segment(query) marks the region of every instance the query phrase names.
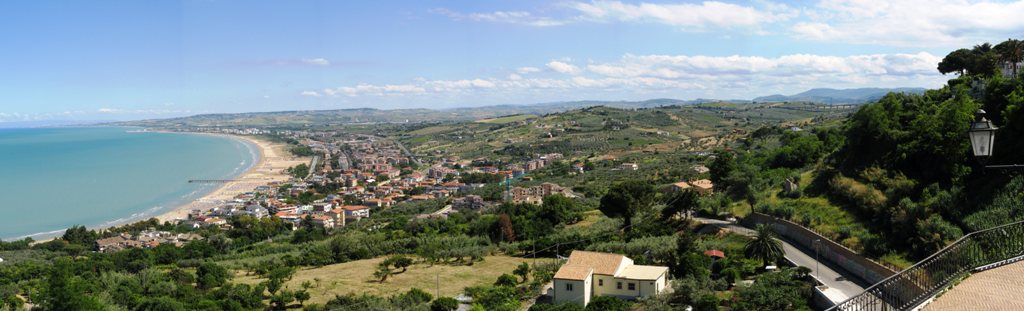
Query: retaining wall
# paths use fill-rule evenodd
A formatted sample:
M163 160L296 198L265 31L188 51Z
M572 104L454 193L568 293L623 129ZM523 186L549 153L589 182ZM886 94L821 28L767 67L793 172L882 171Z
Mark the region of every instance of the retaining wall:
M818 249L818 257L857 276L863 281L869 284L875 284L897 273L879 263L865 257L846 247L796 223L759 213L754 213L744 218L743 222L749 226L760 224L769 224L779 235L800 246L813 251L815 249L814 241L820 238L820 245Z

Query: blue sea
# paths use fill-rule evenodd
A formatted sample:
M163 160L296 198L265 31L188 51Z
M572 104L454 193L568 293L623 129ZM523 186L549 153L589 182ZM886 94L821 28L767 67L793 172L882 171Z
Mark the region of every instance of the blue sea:
M139 132L135 128L113 127L90 127L83 128L0 129L0 239L8 240L28 236L39 238L52 236L73 225L84 225L91 228L125 223L155 216L214 191L220 185L188 183L189 179L229 179L243 173L258 161L259 154L256 147L240 139L221 136L171 133Z

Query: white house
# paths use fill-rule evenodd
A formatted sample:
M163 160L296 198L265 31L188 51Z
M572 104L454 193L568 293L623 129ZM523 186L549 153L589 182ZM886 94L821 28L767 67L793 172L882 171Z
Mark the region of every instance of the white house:
M619 167L620 170L630 170L635 171L639 169L639 165L636 163L621 163Z
M348 205L340 207L344 210L346 221L350 220L357 221L363 218L368 218L370 215L370 207L357 205Z
M613 296L625 299L634 299L652 296L662 292L668 288L668 268L661 266L634 265L633 260L622 255L615 254L574 250L569 257L567 261L557 272L554 277L553 299L554 303L576 303L586 306L595 295L602 295Z

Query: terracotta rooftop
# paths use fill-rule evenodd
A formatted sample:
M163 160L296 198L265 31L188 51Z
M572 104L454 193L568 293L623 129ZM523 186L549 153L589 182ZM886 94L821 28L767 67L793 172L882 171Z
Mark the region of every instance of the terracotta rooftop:
M347 205L340 208L350 211L360 210L364 209L368 209L370 207L359 205Z
M566 265L569 266L581 266L593 268L593 273L598 274L614 276L625 259L624 255L613 254L607 253L593 252L574 250L570 255Z
M699 180L691 181L690 184L695 187L703 189L713 189L713 182L707 179L701 179Z
M592 268L586 266L565 264L561 267L554 276L553 278L557 279L574 280L584 280L592 274L593 270Z

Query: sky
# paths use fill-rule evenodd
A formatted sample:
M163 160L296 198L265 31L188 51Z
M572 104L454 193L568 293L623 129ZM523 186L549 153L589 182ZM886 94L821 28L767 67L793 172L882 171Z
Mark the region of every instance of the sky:
M641 1L571 0L461 1L233 1L211 0L179 1L32 1L0 1L0 122L44 120L123 120L172 117L208 113L359 108L443 108L585 100L641 100L655 98L750 99L757 96L796 93L815 87L938 87L951 77L939 75L935 65L950 51L984 42L996 42L1024 33L1024 1L969 0Z

